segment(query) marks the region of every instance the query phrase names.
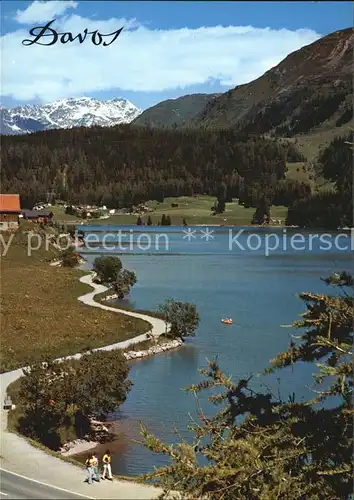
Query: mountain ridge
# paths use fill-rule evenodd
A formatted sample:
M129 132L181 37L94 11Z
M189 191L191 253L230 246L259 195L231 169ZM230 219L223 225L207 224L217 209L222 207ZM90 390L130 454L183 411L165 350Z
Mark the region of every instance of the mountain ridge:
M331 134L346 132L352 120L352 98L353 94L352 81L354 33L351 27L327 35L291 53L278 64L253 81L236 87L221 94L191 94L163 101L143 111L126 99L119 98L103 101L88 97L65 99L44 105L26 105L10 109L0 108L1 133L18 134L54 128L71 128L77 126L111 126L123 123L154 128L233 128L247 134L256 135L270 135L289 138L331 131Z
M208 103L204 109L186 125L193 127L220 128L236 128L248 133L270 133L291 137L297 134L306 133L331 119L334 127L341 118L343 123L350 121L350 111L352 99L352 59L354 35L351 27L330 34L290 54L277 65L252 82L235 87ZM305 123L310 112L312 119Z
M24 105L9 109L1 107L0 112L1 132L10 135L27 133L57 128L70 128L80 126L112 126L123 123L129 123L137 117L142 111L127 99L121 98L114 98L110 100L100 100L89 97L82 97L78 98L71 98L58 100L51 103L40 105Z
M145 110L136 118L131 122L135 125L151 127L163 127L170 128L183 126L185 123L204 109L206 104L221 94L212 94L198 93L196 94L189 94L173 99L165 100Z

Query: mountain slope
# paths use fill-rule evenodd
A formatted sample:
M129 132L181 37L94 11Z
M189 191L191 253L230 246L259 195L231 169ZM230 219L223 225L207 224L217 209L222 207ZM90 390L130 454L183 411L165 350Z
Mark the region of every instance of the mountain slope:
M209 102L203 111L188 123L194 127L213 127L217 128L232 127L254 134L274 133L278 135L290 137L323 127L337 127L349 122L352 116L352 87L353 29L349 28L331 34L289 55L278 65L256 80L237 87Z
M134 125L162 128L171 128L175 126L183 126L184 123L192 118L202 111L208 103L221 94L192 94L173 99L163 101L147 109L133 121Z
M65 99L42 105L25 105L10 109L1 108L1 133L8 134L18 134L48 129L61 128L70 128L78 126L111 126L123 123L128 123L135 119L141 112L136 106L126 99L117 98L106 101L102 101L92 98L87 97L77 98Z
M2 108L0 111L0 130L2 134L11 135L34 132L43 130L47 127L43 124L38 121L31 118L25 118L17 114L13 114L9 113L9 110Z

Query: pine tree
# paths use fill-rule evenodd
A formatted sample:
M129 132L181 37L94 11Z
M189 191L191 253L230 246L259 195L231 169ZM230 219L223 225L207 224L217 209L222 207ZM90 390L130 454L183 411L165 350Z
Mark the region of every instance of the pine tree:
M226 186L223 182L218 188L217 201L215 207L215 212L216 214L220 214L224 212L226 207L226 204L227 190Z
M269 201L268 201L264 198L262 198L259 202L255 213L252 219L252 224L260 225L269 223L270 217L270 208Z

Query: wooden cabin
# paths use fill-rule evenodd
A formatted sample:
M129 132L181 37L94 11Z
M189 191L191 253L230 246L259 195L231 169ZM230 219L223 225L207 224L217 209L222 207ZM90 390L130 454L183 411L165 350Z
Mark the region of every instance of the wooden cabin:
M19 194L0 194L0 230L5 231L10 231L17 230L19 226L19 217L21 214L20 202L20 198Z
M34 222L41 223L41 222L46 223L50 222L52 220L53 216L53 212L44 210L31 210L25 209L23 210L22 211L22 215L25 220L30 220Z

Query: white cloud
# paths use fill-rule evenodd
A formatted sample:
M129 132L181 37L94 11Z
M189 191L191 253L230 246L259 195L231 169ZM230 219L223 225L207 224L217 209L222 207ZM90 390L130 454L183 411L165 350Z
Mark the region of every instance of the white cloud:
M15 18L19 23L24 24L29 24L39 22L47 22L58 16L62 15L66 10L72 8L76 8L78 4L74 1L58 1L56 0L47 2L35 0L29 7L22 11L17 10Z
M164 30L149 29L133 20L115 19L103 20L83 18L76 14L59 18L53 26L59 32L71 32L74 36L86 29L90 31L98 30L104 34L113 32L124 25L125 29L115 42L107 47L93 45L90 35L81 45L76 41L63 45L59 41L53 46L22 45L22 40L30 38L28 31L23 29L4 35L1 39L3 60L2 73L2 94L20 100L27 100L38 98L43 102L105 90L120 89L117 95L129 91L159 92L203 84L217 80L227 88L253 80L278 63L291 52L320 38L316 32L307 29L292 31L285 29L255 28L251 26L221 26ZM53 4L67 4L71 2L49 2ZM46 21L53 18L48 14ZM45 44L51 39L47 36Z

